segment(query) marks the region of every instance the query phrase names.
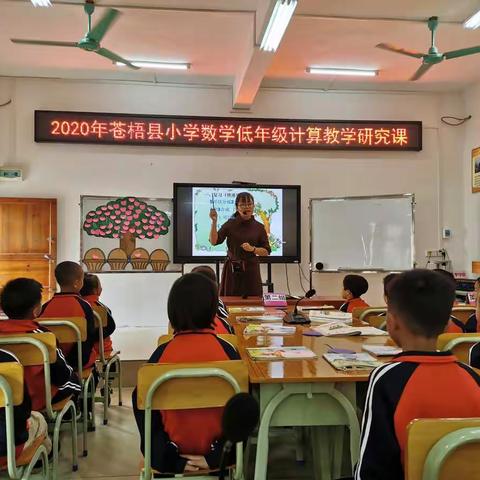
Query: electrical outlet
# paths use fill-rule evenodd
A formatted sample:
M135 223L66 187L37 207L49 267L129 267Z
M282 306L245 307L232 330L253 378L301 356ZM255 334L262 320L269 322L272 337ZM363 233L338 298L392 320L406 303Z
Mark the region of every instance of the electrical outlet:
M4 167L0 167L0 181L22 181L23 179L23 174L21 169Z

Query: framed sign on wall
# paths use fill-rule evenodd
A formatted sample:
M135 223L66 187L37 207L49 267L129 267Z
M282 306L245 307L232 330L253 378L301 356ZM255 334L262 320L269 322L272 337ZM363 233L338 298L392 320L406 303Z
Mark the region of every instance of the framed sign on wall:
M472 180L472 193L480 192L480 146L472 150L471 158Z

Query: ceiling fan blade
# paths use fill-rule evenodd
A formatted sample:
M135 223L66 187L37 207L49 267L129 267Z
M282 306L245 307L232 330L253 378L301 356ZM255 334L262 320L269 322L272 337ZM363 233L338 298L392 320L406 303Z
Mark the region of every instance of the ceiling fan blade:
M411 81L415 81L422 77L433 65L434 64L428 63L423 63L420 67L409 80Z
M87 37L97 42L101 42L101 41L120 13L118 10L110 8L104 14L100 20L98 21L87 35Z
M14 43L20 44L39 45L51 46L70 47L76 47L78 46L76 42L51 41L35 40L25 39L9 39Z
M421 58L425 55L423 53L409 50L403 48L397 47L393 45L385 43L381 43L376 45L376 47L385 50L417 58Z
M131 68L136 70L140 68L134 65L129 61L114 53L107 49L103 48L100 48L94 52L113 61L114 62L118 62L122 63Z
M462 49L455 50L447 52L444 53L444 58L447 59L457 58L459 57L480 53L480 46L473 46L475 47L470 47Z

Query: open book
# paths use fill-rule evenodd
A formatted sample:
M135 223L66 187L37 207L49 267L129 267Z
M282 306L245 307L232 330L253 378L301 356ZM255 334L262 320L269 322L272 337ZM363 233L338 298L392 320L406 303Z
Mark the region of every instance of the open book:
M402 349L394 346L383 345L363 344L362 349L376 356L392 356L400 354L402 351Z
M337 322L342 322L346 324L352 324L352 313L348 313L342 312L335 310L312 310L307 312L312 323L319 322L319 323L336 321Z
M346 371L357 370L369 370L381 365L383 364L367 353L325 353L323 356L332 366L338 370Z
M313 359L318 357L312 350L302 346L288 347L277 346L279 347L271 347L249 348L246 349L248 353L253 360L277 360L300 359Z
M245 328L243 332L245 336L252 335L291 335L295 334L296 328L295 326L285 326L281 324L269 323L258 323L256 324L248 324Z
M228 312L231 313L263 313L266 309L262 306L233 306L231 307L227 307Z
M329 323L311 327L311 329L323 336L352 336L356 335L367 336L381 336L388 335L387 333L381 330L374 327L365 326L359 327L353 327L346 325L342 322L333 322Z

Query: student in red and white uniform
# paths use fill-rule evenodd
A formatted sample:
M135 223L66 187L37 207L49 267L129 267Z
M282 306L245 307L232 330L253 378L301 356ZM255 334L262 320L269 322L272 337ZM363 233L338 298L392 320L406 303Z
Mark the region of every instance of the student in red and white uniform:
M369 305L360 297L368 291L369 286L367 281L363 276L351 274L344 277L343 282L342 298L347 301L340 307L340 311L351 313L355 307L356 308L369 307Z
M203 362L230 360L236 360L240 358L235 348L228 342L218 337L212 329L218 305L218 297L217 288L211 280L198 273L189 273L178 279L173 285L168 298L168 316L175 333L173 339L157 348L149 359L149 363L170 363ZM193 472L209 468L213 469L218 467L223 444L221 421L223 408L208 408L171 411L152 411L152 467L162 473L172 473ZM137 408L137 394L135 389L132 396L134 413L141 438L141 450L144 454L144 411ZM205 388L208 389L208 378L205 382Z
M355 480L403 480L408 425L413 419L428 418L467 418L480 416L480 377L468 366L459 362L450 352L440 352L436 351L437 337L445 330L455 297L455 285L443 276L430 270L413 270L398 275L388 286L388 303L387 330L392 338L404 351L390 362L375 369L370 376L362 427L360 455L355 474Z

